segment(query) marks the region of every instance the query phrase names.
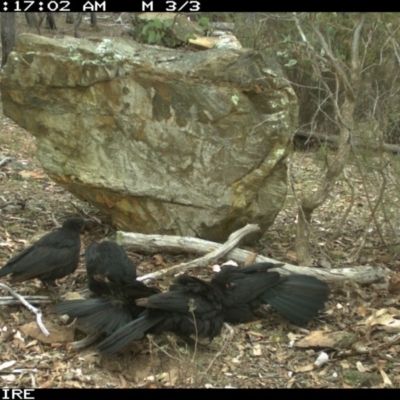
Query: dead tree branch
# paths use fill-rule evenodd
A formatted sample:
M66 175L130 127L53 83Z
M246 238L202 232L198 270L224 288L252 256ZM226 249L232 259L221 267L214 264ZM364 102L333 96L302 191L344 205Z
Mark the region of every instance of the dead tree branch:
M148 235L137 233L130 233L118 231L117 234L117 241L120 245L128 247L134 251L150 253L164 252L177 253L207 254L211 251L215 251L224 245L196 238L165 235ZM326 281L339 281L350 280L362 284L368 284L382 281L392 272L385 267L371 266L365 266L350 268L337 268L328 270L317 268L312 268L285 263L282 267L275 269L284 275L299 274L314 276ZM249 251L241 249L232 249L224 254L224 256L235 261L239 264L244 264L246 260L252 253ZM281 263L281 262L258 254L254 262L262 262ZM149 279L147 274L139 278L140 280ZM195 266L199 266L194 260Z
M321 67L321 56L311 44L301 27L298 17L294 14L295 23L301 39L305 43L312 66L328 96L335 111L334 117L340 132L338 142L338 148L336 153L326 165L326 173L319 181L315 191L303 194L299 208L296 238L296 251L299 262L306 265L312 265L312 260L309 248L309 242L311 218L314 210L323 204L332 191L337 180L347 163L351 148L351 141L354 118L354 112L356 101L356 94L359 86L361 67L358 52L361 31L365 21L365 17L362 13L355 23L351 48L351 60L346 67L333 52L330 44L322 34L316 21L310 24L316 38L324 50L323 64L329 65L336 82L336 88L333 92L323 77L323 71ZM339 88L344 89L344 99L340 101Z
M343 170L343 175L346 182L349 186L351 190L351 198L350 202L343 215L339 224L338 224L336 229L332 235L330 239L330 242L332 242L338 238L341 234L344 226L352 208L354 206L355 200L355 190L354 186L350 180L347 176L345 170Z
M206 266L212 262L215 262L218 258L222 257L239 244L240 240L250 233L255 233L261 231L257 224L249 224L244 227L232 233L229 237L226 243L214 247L214 249L210 249L205 256L187 263L183 263L145 275L138 278L139 281L158 278L165 275L174 274L194 268ZM119 244L123 244L124 236L124 232L120 232L117 236L117 241ZM189 242L192 238L179 238ZM161 238L165 238L169 236L153 235Z
M332 144L334 148L338 148L337 147L339 140L339 136L327 135L322 133L312 132L308 132L300 130L295 132L295 137L310 139L316 139L320 144L327 143ZM374 151L379 150L381 146L379 143L375 145L364 142L355 138L352 143L353 148L360 148L369 150ZM395 154L400 154L400 146L395 144L382 143L382 147L385 152L389 152Z
M25 300L32 304L47 304L52 302L50 298L47 296L24 296ZM3 306L17 305L21 303L20 301L11 296L0 296L0 305Z

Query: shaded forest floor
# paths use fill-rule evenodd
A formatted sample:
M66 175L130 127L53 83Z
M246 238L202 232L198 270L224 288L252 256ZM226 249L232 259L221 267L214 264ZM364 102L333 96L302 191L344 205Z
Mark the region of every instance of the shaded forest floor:
M47 344L35 327L34 316L22 306L0 306L0 382L3 387L62 387L85 388L114 387L269 387L400 387L399 328L398 318L399 294L395 291L388 293L384 286L361 287L351 282L331 285L332 294L321 316L302 328L292 325L271 310L264 319L234 327L234 337L226 331L211 344L211 351L198 350L194 353L168 335L144 339L122 353L112 357L99 355L95 346L79 351L71 351L66 341L81 339L85 336L73 325L51 312L51 305L42 306L45 325L59 333L59 341ZM0 168L0 265L4 264L10 257L69 217L83 212L94 221L82 237L81 261L76 272L58 282L61 298L87 287L83 260L84 248L90 242L113 237L115 230L107 216L85 203L78 200L47 178L34 156L35 142L30 135L0 113L0 161L9 155L15 159ZM356 176L356 167L352 164L347 172L358 189L352 210L343 226L343 233L331 243L330 236L341 223L341 216L351 200L351 192L345 180L339 181L329 200L314 214L311 250L316 264L326 268L347 265L385 265L395 272L399 269L400 261L394 245L391 254L383 248L377 231L369 223L368 200L361 189L363 184ZM278 260L296 263L294 244L296 213L296 194L300 187L313 186L321 163L316 152L294 152L289 162L290 188L286 204L264 239L248 249ZM127 251L137 266L140 275L194 258L186 254L139 254ZM37 280L13 286L20 294L48 294ZM365 229L369 229L367 240L356 262L352 261L359 248L357 240ZM329 357L329 361L318 368L314 363L323 350ZM394 190L391 197L393 208L388 204L385 211L396 213L395 206L399 202ZM211 267L194 272L198 277L209 277L213 273ZM155 284L165 290L170 283L168 279L160 279ZM368 191L373 200L379 197L379 189ZM102 28L101 36L114 33ZM82 27L82 35L91 28Z

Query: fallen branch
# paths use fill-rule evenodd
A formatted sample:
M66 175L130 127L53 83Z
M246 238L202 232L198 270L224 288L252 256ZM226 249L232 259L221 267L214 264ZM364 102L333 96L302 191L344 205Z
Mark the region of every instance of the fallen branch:
M52 300L47 296L26 296L23 298L31 304L47 304L52 302ZM20 304L20 301L11 296L0 296L0 305L3 306L16 305Z
M357 148L361 148L366 149L372 151L376 151L382 148L385 152L389 152L395 154L400 154L400 146L395 144L382 143L382 147L379 143L367 143L358 138L354 138L353 142L353 146ZM295 136L307 139L311 138L316 139L321 143L323 142L327 142L337 146L339 142L339 137L334 135L329 135L321 133L310 132L302 131L296 131Z
M0 167L1 167L14 159L13 157L7 157L3 158L0 162Z
M0 283L0 287L6 290L14 297L20 301L26 307L32 312L37 315L36 316L36 321L38 326L45 336L49 336L49 332L44 325L42 321L42 314L40 310L32 305L22 296L8 286L2 283Z
M244 238L247 235L251 233L259 232L260 228L255 224L249 224L244 227L232 233L229 237L226 243L217 245L207 251L205 251L206 255L202 257L187 263L183 263L164 269L140 277L136 279L140 281L150 279L155 279L165 275L174 274L194 268L206 266L227 254L235 247L239 244L240 240ZM173 236L149 235L141 235L143 236L152 237L151 242L153 241L155 236L158 238L168 238ZM189 241L194 238L174 237L175 238L182 239L184 242ZM117 242L121 245L121 237L117 236ZM123 235L127 235L125 233L119 232L122 236L122 242L123 240ZM186 251L181 246L180 251Z
M134 251L153 253L161 252L205 254L215 251L225 245L196 238L160 235L148 235L137 233L130 233L118 231L117 234L117 243L123 246L127 246ZM275 269L284 275L295 274L302 274L316 277L325 281L339 281L350 280L360 284L369 284L383 281L385 277L393 273L384 266L365 266L349 268L336 268L328 270L324 269L300 266L285 263L282 267ZM244 264L246 260L252 253L248 251L240 249L233 249L223 254L216 257L216 258L225 256L235 261L239 264ZM262 262L281 263L281 262L258 254L254 262ZM149 274L139 278L140 280L149 279ZM193 265L200 266L197 260L193 260Z

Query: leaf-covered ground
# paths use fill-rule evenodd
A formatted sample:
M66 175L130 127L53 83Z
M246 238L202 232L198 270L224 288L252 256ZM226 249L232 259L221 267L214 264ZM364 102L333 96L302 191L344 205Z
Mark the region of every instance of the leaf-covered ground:
M99 355L95 346L79 351L71 351L67 342L85 337L74 324L51 312L51 304L41 305L45 325L56 335L50 342L38 332L34 315L21 305L0 307L0 382L3 387L62 387L85 388L114 387L400 387L400 326L399 297L394 278L391 293L382 285L362 287L350 282L332 285L332 294L321 316L302 328L292 325L271 310L266 317L248 324L235 326L233 337L227 330L211 344L210 352L199 348L195 353L168 335L143 339L122 353L112 357ZM58 282L61 298L87 288L83 260L84 248L90 242L112 237L115 231L108 217L87 204L78 200L48 179L34 156L35 140L26 132L1 114L0 119L0 162L6 157L13 157L12 161L0 167L0 265L4 264L10 257L72 215L86 213L94 222L82 237L81 262L76 272ZM368 182L360 178L355 165L350 165L347 174L355 189L354 205L345 223L341 222L342 215L351 202L350 186L344 179L339 181L329 199L314 215L311 239L311 250L316 263L326 268L342 266L386 265L396 274L400 264L394 245L390 254L382 244L382 240L370 218L369 200L372 204L379 199L380 181L375 185L371 171L367 172ZM286 205L264 239L248 249L278 260L296 263L294 244L296 225L296 202L300 189L312 189L319 175L323 160L318 158L319 153L295 152L289 162L290 188ZM138 254L127 251L137 266L140 275L187 260L194 256L162 254ZM398 224L396 220L397 192L394 178L390 200L386 200L384 211L393 223L393 231L382 229L381 236L395 244ZM12 286L23 295L50 295L37 280ZM119 35L121 26L103 28L99 35ZM208 278L213 273L210 267L195 272L197 276ZM167 278L154 283L165 290L170 283ZM338 226L343 228L336 240L329 241ZM72 29L58 20L60 30ZM82 37L91 30L83 26ZM358 241L367 232L365 244ZM27 29L20 17L20 29ZM369 185L368 199L365 194L365 185ZM322 360L321 365L315 365L317 359Z

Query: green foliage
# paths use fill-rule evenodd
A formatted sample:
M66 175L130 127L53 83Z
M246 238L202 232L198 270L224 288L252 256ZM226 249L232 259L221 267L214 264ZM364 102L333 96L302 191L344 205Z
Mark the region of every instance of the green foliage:
M284 64L285 67L289 67L293 66L297 64L297 61L293 59L290 59L288 63Z
M198 22L198 23L204 30L208 30L210 21L209 18L205 17L201 17Z
M144 37L146 42L150 44L160 44L162 40L165 35L167 29L171 27L173 23L173 20L168 20L162 21L159 19L149 21L141 30L142 37Z
M349 369L342 372L342 378L345 383L350 386L355 387L375 387L375 385L380 385L382 381L382 377L376 373L362 372L362 373L357 370L353 370Z
M192 34L188 34L185 36L185 40L188 41L190 40L188 39L196 39L197 37L196 35Z
M212 21L235 22L235 34L243 46L262 51L266 50L275 53L299 100L300 109L299 124L309 129L328 134L337 134L339 130L332 99L327 96L327 87L336 95L340 105L343 99L344 87L337 84L337 74L333 72L332 61L320 40L321 36L334 58L351 80L349 75L354 33L361 14L357 13L297 13L298 23L297 26L292 13L207 13L197 14L193 18L202 30L208 30ZM371 118L378 119L387 125L381 128L384 133L385 142L400 144L400 91L395 90L399 86L398 61L400 57L400 22L397 13L367 13L365 17L365 23L360 32L360 39L358 51L362 65L361 81L356 89L358 99L354 116L358 122ZM161 21L157 19L147 23L142 30L143 42L158 44L164 43L168 37L168 28L173 24L173 20ZM195 35L186 35L186 40L195 39Z
M202 16L197 21L197 26L195 26L195 31L201 36L205 35L206 34L208 36L211 30L210 27L210 20L208 17ZM192 37L188 37L189 40Z

